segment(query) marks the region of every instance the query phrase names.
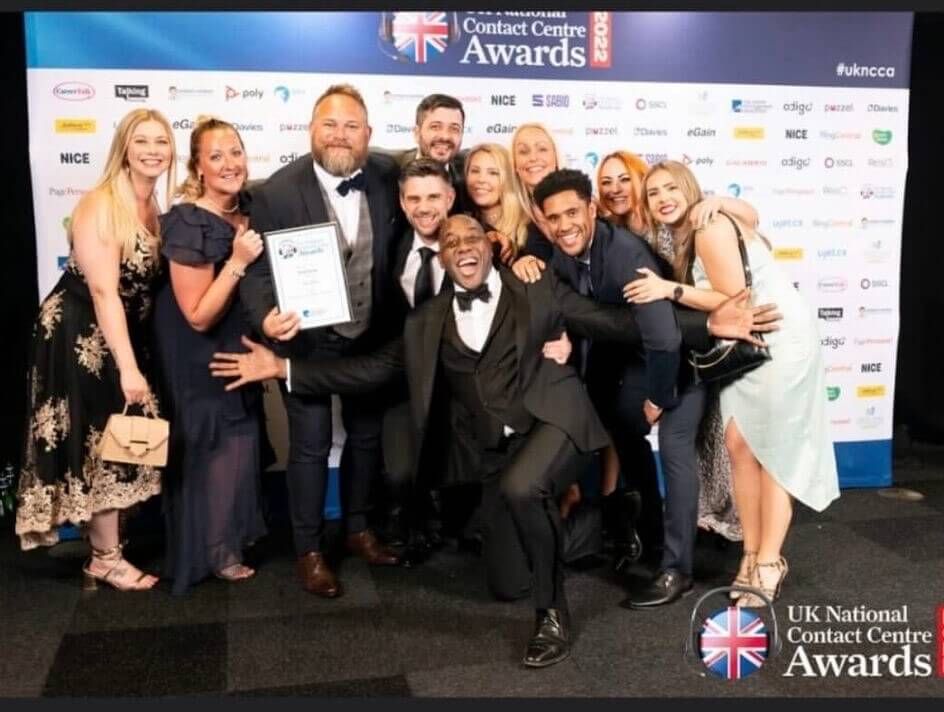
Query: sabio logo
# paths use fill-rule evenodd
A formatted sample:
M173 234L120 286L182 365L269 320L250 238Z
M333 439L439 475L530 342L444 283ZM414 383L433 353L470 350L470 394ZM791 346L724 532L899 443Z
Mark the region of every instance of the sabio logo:
M782 159L781 164L782 168L792 168L798 171L806 169L810 166L811 160L809 157L805 157L791 156L791 157Z
M791 113L796 113L802 116L809 112L811 112L813 108L813 102L804 103L797 101L792 101L783 105L783 111Z
M874 142L880 145L886 145L890 143L892 139L892 131L889 130L876 129L872 131L872 137Z
M569 96L560 94L534 94L532 97L532 106L538 108L569 108Z

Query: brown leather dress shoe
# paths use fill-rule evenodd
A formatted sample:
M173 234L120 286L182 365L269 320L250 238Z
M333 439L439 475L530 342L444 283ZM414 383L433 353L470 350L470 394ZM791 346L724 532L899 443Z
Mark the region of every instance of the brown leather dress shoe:
M314 551L310 551L298 557L296 564L297 573L304 590L328 598L333 598L339 596L341 592L341 587L334 573L327 564L322 553Z
M347 548L354 554L363 559L372 565L381 565L394 566L400 564L400 558L392 549L382 544L369 528L359 533L348 535L347 540Z

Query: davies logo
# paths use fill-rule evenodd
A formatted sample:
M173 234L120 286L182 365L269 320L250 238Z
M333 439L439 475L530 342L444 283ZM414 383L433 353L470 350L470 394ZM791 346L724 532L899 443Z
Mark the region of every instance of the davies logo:
M892 139L892 130L889 130L876 129L872 131L872 138L874 142L880 145L886 145L890 143Z
M55 86L52 91L53 95L59 99L69 101L83 101L91 99L95 96L95 91L92 86L83 82L72 81L61 83Z

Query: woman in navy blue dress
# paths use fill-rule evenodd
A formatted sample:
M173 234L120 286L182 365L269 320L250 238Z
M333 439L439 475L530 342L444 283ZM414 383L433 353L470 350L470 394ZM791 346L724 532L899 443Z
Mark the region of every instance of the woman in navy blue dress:
M208 365L214 351L240 350L240 336L245 332L237 288L246 268L262 253L262 238L248 227L243 189L247 176L247 161L241 138L232 124L212 118L199 121L191 136L188 178L178 191L184 200L161 217L162 255L167 259L169 279L158 292L155 310L156 349L163 399L172 416L170 458L164 480L164 506L167 544L164 575L173 578L173 594L185 594L191 585L211 575L230 581L246 580L256 572L243 563L243 549L266 533L260 507L261 392L225 392L222 383L210 375Z

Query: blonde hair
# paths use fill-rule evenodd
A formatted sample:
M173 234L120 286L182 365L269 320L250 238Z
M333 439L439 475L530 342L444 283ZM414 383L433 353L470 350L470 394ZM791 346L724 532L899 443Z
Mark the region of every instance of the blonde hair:
M555 164L552 170L558 170L560 166L560 155L557 145L550 132L542 123L530 122L519 125L512 136L510 153L512 166L512 174L515 191L521 206L531 222L535 222L534 204L531 192L520 179L517 173L517 160L514 148L520 134L525 129L536 129L544 132L554 150Z
M466 156L464 169L466 189L468 192L469 174L472 158L481 152L493 158L498 169L500 186L499 204L501 208L501 215L497 223L492 226L495 230L511 238L514 245L516 254L524 245L527 239L527 226L530 219L522 206L516 191L516 183L513 179L514 171L507 149L497 143L482 143L471 148ZM476 206L472 208L477 218L481 218L483 211Z
M199 115L196 120L196 124L190 135L190 153L186 164L187 172L187 178L176 188L175 195L180 196L187 202L195 202L205 193L205 186L198 173L199 153L203 135L212 130L232 130L238 138L241 147L245 150L242 138L237 129L230 123L216 117L207 115ZM248 171L246 177L248 181Z
M637 154L623 150L617 150L606 155L599 161L596 178L596 184L600 217L626 228L630 228L630 216L635 215L645 224L645 218L643 208L645 201L644 191L638 196L635 191L635 185L642 186L644 177L650 166ZM617 216L606 209L604 200L602 196L602 173L604 164L611 159L620 160L632 177L634 185L631 197L632 201L629 212L624 216Z
M672 230L675 256L672 265L675 281L686 282L688 269L694 257L694 228L690 225L688 218L691 208L703 200L703 194L695 176L685 165L677 161L665 160L652 165L645 174L642 185L643 216L648 229L646 237L655 251L659 225L649 207L647 192L647 184L653 174L659 171L667 171L678 186L687 204L687 208L682 218L683 227L680 231Z
M122 259L128 259L133 255L140 233L149 238L155 250L160 238L159 233L153 233L138 217L135 195L128 168L127 153L135 129L144 122L154 121L162 125L170 142L171 157L167 172L165 194L166 209L170 208L176 171L176 149L172 127L166 118L157 110L142 108L131 111L123 117L114 133L102 176L93 188L81 198L72 213L67 238L72 245L72 227L76 213L87 202L101 196L104 202L100 213L104 219L104 225L99 223L99 236L108 241L114 240L120 244Z

